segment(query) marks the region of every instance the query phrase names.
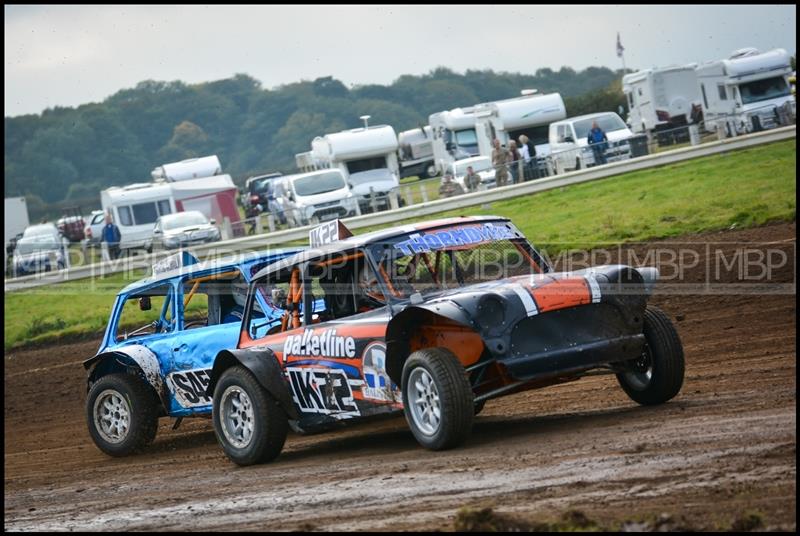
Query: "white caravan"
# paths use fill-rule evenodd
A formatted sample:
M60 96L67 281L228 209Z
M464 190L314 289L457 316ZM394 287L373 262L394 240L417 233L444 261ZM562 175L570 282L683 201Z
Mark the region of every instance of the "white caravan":
M398 133L398 142L399 146L398 155L401 178L412 176L418 176L423 179L436 175L433 152L433 135L431 126L425 126Z
M384 125L370 127L366 123L364 127L338 132L315 138L312 142L312 151L298 154L295 158L299 168L304 171L318 169L335 168L340 170L346 182L357 197L362 212L370 212L374 205L375 209L390 208L389 196L399 194L399 166L397 157L398 141L393 127ZM365 121L370 116L361 116Z
M702 117L701 99L697 81L696 63L686 65L647 69L625 75L622 80L622 88L627 98L629 113L627 122L633 132L637 134L673 129L685 125L699 122Z
M497 138L506 149L512 139L519 145L519 136L526 135L535 146L537 158L549 154L549 124L566 118L566 110L562 97L557 93L539 95L525 90L522 96L483 104L475 106L476 132L480 154L491 158L493 148L493 139Z
M710 132L722 127L728 136L771 128L793 121L795 116L795 102L791 94L788 78L792 72L789 54L783 49L775 49L761 54L752 47L733 52L730 58L701 64L696 70L703 109L705 129Z
M115 223L119 228L121 236L120 248L124 250L145 248L152 235L154 224L159 217L168 214L192 210L198 210L208 218L221 222L227 217L231 223L239 222L240 217L236 203L237 189L229 175L217 175L217 176L173 182L139 183L121 187L112 187L101 192L101 203L104 212L111 212Z

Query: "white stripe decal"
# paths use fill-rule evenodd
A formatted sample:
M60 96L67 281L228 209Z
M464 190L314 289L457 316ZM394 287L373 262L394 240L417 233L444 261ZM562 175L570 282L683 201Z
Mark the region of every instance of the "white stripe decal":
M538 310L534 301L532 297L528 291L521 285L515 285L511 288L517 293L524 305L528 316L532 316L538 314Z
M599 303L601 300L601 293L599 285L596 279L593 275L586 275L585 278L590 288L591 293L592 303Z

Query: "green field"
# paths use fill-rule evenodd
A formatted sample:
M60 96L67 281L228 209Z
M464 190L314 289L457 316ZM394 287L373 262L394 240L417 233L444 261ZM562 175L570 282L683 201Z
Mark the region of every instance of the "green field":
M796 219L796 143L792 140L688 161L673 165L621 175L615 178L577 185L494 203L490 206L450 212L439 216L491 214L509 217L532 242L552 254L564 249L589 248L604 244L661 238L704 231L755 226L774 221L791 221ZM5 349L18 345L49 341L64 337L102 333L115 296L125 283L142 276L117 274L103 279L77 281L7 294L4 307L5 321ZM438 190L438 181L427 182Z

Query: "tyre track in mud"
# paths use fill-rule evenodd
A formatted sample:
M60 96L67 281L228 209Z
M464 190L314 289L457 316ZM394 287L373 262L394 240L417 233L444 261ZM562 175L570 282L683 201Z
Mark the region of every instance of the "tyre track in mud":
M401 416L313 436L290 435L283 452L273 464L239 469L228 461L217 444L209 420L188 420L174 432L169 419L162 419L156 443L142 455L121 459L108 458L91 444L84 419L85 373L80 365L66 366L96 352L98 341L11 352L5 355L5 494L5 530L82 530L305 529L335 530L452 529L455 512L462 506L494 505L495 510L533 519L556 518L568 508L577 508L598 521L610 522L663 512L684 516L697 528L726 527L744 511L760 511L768 527L794 529L796 494L796 296L784 295L656 295L652 301L671 316L683 341L687 361L684 387L674 400L659 407L640 407L628 399L612 376L600 376L490 401L476 422L472 437L462 448L436 453L419 448ZM793 222L740 231L685 237L686 241L771 241L793 252L795 231ZM794 262L775 275L780 282L794 282Z

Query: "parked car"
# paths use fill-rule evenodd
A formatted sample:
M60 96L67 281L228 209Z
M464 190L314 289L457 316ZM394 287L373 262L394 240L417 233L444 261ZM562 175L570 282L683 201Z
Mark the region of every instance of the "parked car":
M68 247L69 241L64 238L53 223L44 223L26 228L22 236L16 243L13 255L13 274L17 276L44 271L60 270L68 266Z
M202 263L186 252L177 253L154 266L153 275L125 287L117 296L98 353L83 363L88 375L86 413L89 432L97 447L110 456L125 456L142 448L155 439L159 417L185 418L211 415L211 397L204 394L212 361L220 350L236 345L247 286L253 275L267 265L297 252L296 248L226 258ZM253 308L268 309L267 302Z
M219 241L221 237L220 231L216 226L215 220L209 220L201 211L186 211L160 216L154 226L152 236L146 247L147 252L151 252L155 249L174 249L204 243Z
M85 241L89 244L99 244L102 240L102 230L105 225L105 214L103 210L94 210L86 220L88 223L84 230Z
M454 181L461 185L465 192L469 191L464 180L468 167L472 167L474 172L478 173L481 178L479 186L479 189L488 189L496 187L495 171L490 158L482 156L477 156L454 161L448 166L450 171L453 175Z
M325 169L317 171L288 176L282 179L284 190L282 198L282 204L290 224L294 226L302 226L307 225L313 221L325 221L356 215L358 201L356 196L352 193L345 180L341 171L337 169Z
M248 178L245 183L243 199L242 200L246 218L254 218L259 216L262 212L270 210L270 206L274 204L276 196L275 191L275 187L282 174L277 172ZM255 230L255 224L251 227ZM284 219L281 223L285 223Z
M633 401L646 405L663 403L677 395L683 383L684 357L680 339L667 314L646 304L658 277L657 269L610 265L569 272L556 272L509 219L488 216L454 218L397 227L323 244L268 265L251 279L237 346L216 354L205 394L212 395L214 432L226 455L236 464L247 465L272 460L280 454L289 428L299 432L311 432L381 414L403 412L415 439L426 448L438 450L459 446L470 436L474 416L488 399L575 380L587 374L615 374L623 390ZM315 242L345 235L340 222L331 222L310 233Z
M634 135L625 123L615 112L602 113L583 115L551 123L549 127L549 136L551 156L556 174L577 169L583 169L595 165L594 153L588 142L588 134L592 127L593 122L597 121L599 127L605 132L608 139L608 148L604 151L608 163L630 158L631 154L629 139Z

